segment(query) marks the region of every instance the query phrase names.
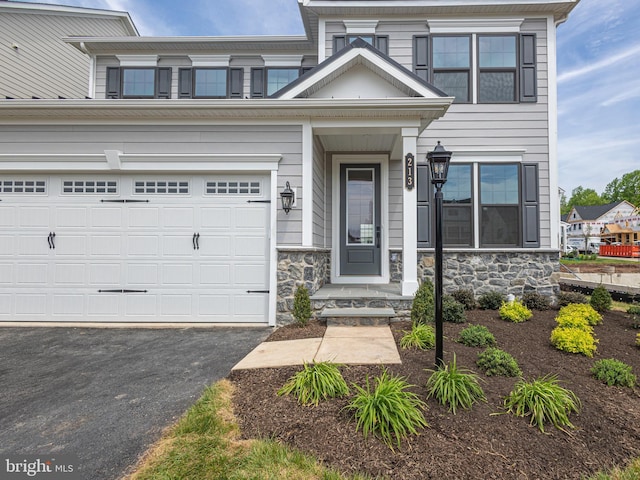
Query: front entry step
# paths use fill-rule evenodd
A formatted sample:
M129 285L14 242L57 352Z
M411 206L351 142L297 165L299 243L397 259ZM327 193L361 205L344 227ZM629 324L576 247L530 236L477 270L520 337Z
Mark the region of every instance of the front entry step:
M396 314L393 308L326 308L318 315L322 319L326 319L327 326L382 326L389 325L390 319Z

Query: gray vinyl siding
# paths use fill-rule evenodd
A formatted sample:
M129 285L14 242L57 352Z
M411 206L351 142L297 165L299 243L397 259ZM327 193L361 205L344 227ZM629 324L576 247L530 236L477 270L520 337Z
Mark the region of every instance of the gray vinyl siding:
M301 145L302 128L298 125L217 125L195 126L158 125L90 126L69 125L49 126L0 126L0 142L4 154L104 154L104 150L118 150L125 154L144 153L165 153L282 154L279 166L277 192L283 191L287 180L300 193L302 192ZM301 207L302 194L298 200L298 208L292 210L288 216L279 208L277 215L278 245L300 245L302 240L301 227L302 212ZM281 201L278 196L274 201Z
M326 214L326 186L328 177L325 171L325 154L323 146L318 137L314 137L313 160L313 247L326 247L326 232L327 224L329 220Z
M62 37L87 35L98 36L119 36L128 35L121 21L116 19L39 13L0 13L0 52L0 97L29 98L33 96L41 98L84 98L89 91L90 58L74 47L62 41ZM18 44L18 50L11 48L13 43Z

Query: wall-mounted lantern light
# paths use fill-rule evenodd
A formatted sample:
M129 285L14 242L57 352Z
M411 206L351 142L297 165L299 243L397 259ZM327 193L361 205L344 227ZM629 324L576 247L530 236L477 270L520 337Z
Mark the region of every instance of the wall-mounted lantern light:
M295 201L295 193L291 188L288 180L286 183L285 189L280 193L282 202L282 208L284 212L288 215L288 214L292 208Z

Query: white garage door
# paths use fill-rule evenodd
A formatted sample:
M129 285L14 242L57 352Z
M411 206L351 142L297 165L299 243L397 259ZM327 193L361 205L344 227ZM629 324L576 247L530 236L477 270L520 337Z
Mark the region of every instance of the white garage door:
M249 322L267 323L268 319L269 225L269 176L259 175L184 177L148 176L55 176L36 177L0 177L0 321L10 321Z

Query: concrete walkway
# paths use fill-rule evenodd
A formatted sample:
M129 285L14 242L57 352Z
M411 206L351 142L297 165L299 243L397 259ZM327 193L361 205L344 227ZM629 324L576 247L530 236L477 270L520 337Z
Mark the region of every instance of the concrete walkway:
M389 326L328 326L325 333L324 337L296 340L269 342L263 342L235 366L233 370L277 367L324 361L346 364L388 364L401 363L397 347Z

